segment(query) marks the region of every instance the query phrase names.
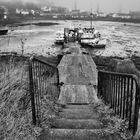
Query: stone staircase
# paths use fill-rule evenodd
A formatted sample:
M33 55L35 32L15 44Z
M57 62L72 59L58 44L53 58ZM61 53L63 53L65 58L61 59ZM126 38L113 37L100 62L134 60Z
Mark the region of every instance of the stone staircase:
M38 140L122 140L122 138L118 135L110 133L108 133L105 131L106 127L102 122L100 119L100 114L89 105L84 104L77 105L79 104L67 104L59 113L59 115L52 121L51 125L51 129L42 133L43 134L38 137Z
M112 133L106 132L106 129L107 125L104 125L102 121L101 120L101 115L94 107L93 103L98 102L97 91L96 92L97 82L97 70L95 64L90 55L83 55L80 48L77 44L73 44L71 48L70 46L70 52L73 54L65 55L58 66L59 72L60 83L62 82L61 90L58 102L59 102L60 107L61 105L60 111L55 119L52 120L51 127L50 129L44 131L38 138L38 140L121 140L120 136ZM62 107L62 104L66 105Z

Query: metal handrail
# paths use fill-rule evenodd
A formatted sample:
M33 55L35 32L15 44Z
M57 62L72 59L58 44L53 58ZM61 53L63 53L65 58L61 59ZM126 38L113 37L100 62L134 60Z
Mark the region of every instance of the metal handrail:
M136 133L138 125L139 106L140 104L140 85L137 76L133 74L121 73L105 71L99 71L98 76L98 95L103 97L103 98L105 102L106 103L111 105L111 109L112 107L117 115L118 113L124 120L124 118L129 119L129 129L132 129L134 135ZM135 93L132 92L136 91L135 92ZM133 125L133 126L130 125L134 124ZM106 85L107 83L107 87ZM135 83L135 87L134 85Z
M53 86L52 85L57 87L57 88L61 88L59 86L59 74L58 68L42 60L41 59L34 56L30 58L29 63L29 78L30 94L31 98L32 116L33 124L36 125L40 125L42 119L41 118L43 117L41 113L42 97L44 92L45 94L49 86ZM60 90L56 90L60 92ZM53 73L53 75L51 74ZM53 69L53 72L52 71Z
M97 71L100 72L108 74L114 74L120 76L127 76L132 77L136 79L137 79L137 76L133 74L124 73L114 72L108 71L101 70Z
M132 77L135 81L139 88L140 88L140 83L138 79L138 78L139 77L134 74L123 73L113 72L101 70L97 71L100 72L108 74L114 74L118 76L123 76Z
M47 65L53 68L57 69L57 67L56 66L49 63L43 60L42 60L39 58L35 56L31 56L33 57L30 57L30 61L33 61L34 60L46 65Z

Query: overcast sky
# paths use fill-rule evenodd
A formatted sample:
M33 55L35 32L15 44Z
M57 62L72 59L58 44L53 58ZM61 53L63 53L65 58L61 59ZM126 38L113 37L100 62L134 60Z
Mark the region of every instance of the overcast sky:
M107 12L116 12L120 11L125 12L129 12L129 10L138 11L140 11L140 0L19 0L15 0L16 1L33 2L43 2L47 1L52 2L57 6L64 6L68 8L73 9L74 7L74 5L75 1L76 1L77 5L77 8L83 11L86 10L90 10L92 7L93 11L97 10L97 7L99 7L100 11ZM0 0L1 1L14 1L14 0Z
M111 11L115 12L118 12L119 10L119 9L123 11L121 12L128 12L130 10L139 10L140 12L140 0L77 0L75 1L77 1L77 7L82 10L88 10L92 8L93 10L97 10L97 8L98 6L101 11L113 12ZM51 0L58 5L61 5L59 4L72 8L74 8L74 2L75 0L55 0Z

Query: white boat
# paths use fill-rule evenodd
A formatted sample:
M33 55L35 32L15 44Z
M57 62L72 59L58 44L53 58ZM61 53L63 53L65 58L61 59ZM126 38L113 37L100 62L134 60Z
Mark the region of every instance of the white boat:
M81 36L80 41L81 45L85 47L85 46L90 47L88 46L95 48L105 48L106 46L106 40L105 39L101 39L101 36L99 32L93 28L84 28L83 30L83 34Z
M55 42L57 44L63 44L64 42L64 31L59 31L56 33Z

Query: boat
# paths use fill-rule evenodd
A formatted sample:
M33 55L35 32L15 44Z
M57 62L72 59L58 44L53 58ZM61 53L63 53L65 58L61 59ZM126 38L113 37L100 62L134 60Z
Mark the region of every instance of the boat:
M94 33L95 29L93 28L83 28L83 31L80 37L80 43L82 44L86 44L91 42L92 39L93 41L94 37Z
M69 42L73 42L77 41L77 30L79 29L75 28L65 28L64 31L64 41L65 43Z
M8 29L0 29L0 35L6 35L8 33Z
M91 25L93 25L92 22L93 17L92 19L93 14L92 13L92 8L91 10L91 19L90 23L91 23L90 27L86 28L82 28L82 31L79 32L81 32L79 36L78 34L78 39L80 44L85 47L100 48L105 48L106 46L106 42L107 42L106 40L101 38L101 33L100 35L99 31L95 30L95 28Z
M81 46L87 47L99 49L104 49L105 48L107 44L107 40L103 39L104 40L99 40L98 43L95 43L93 39L93 42L87 43L88 44L84 44Z
M61 44L59 45L64 44L64 32L62 31L58 31L56 34L55 40L55 44Z
M83 33L80 38L80 44L84 47L100 48L105 48L106 46L106 40L101 38L101 34L98 32L100 31L98 31L93 28L84 28L83 31Z

